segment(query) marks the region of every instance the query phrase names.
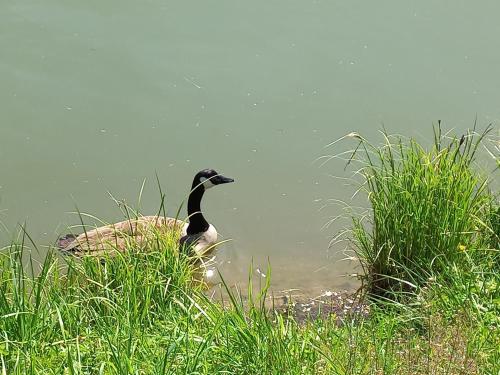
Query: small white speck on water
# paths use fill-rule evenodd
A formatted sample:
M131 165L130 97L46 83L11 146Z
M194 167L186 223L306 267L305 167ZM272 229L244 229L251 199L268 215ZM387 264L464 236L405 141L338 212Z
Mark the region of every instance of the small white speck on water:
M225 137L229 137L230 135L229 134L225 134Z
M206 271L206 277L210 278L214 276L215 273L214 270L210 269Z
M195 127L199 127L200 125L198 121L195 125Z
M257 106L257 103L253 103L253 106Z
M349 64L351 65L353 65L357 62L353 61L350 61Z
M189 163L190 161L190 159L186 159L186 162Z
M106 129L100 129L101 134L102 133L106 133L107 132Z
M312 94L315 95L317 94L317 90L313 90Z
M201 109L205 109L205 105L201 105Z
M283 196L287 196L287 194L285 193L280 194Z
M365 49L369 48L367 47L369 46L365 44L363 47Z
M248 91L247 96L251 96L251 93L249 92Z
M66 110L72 110L72 107L66 107Z
M313 133L317 133L319 131L317 129L313 129L312 131Z
M257 151L257 149L252 149L252 152L256 153Z
M173 167L174 165L175 164L171 163L170 162L169 167Z
M319 182L315 181L317 182L314 182L315 185L319 185Z
M302 92L301 91L300 96L304 96L304 92Z
M227 264L231 264L231 260L229 260L228 259Z
M189 83L193 85L195 87L199 89L201 89L203 88L194 81L194 80L187 77L184 77L184 80Z
M249 160L248 158L247 162L251 162L250 158Z
M238 208L237 207L233 207L233 210L237 210Z

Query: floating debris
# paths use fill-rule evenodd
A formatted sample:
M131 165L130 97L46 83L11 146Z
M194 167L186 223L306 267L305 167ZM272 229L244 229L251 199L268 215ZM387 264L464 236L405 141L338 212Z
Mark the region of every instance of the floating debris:
M208 269L206 272L206 277L209 278L213 277L215 275L215 271L212 269Z
M335 317L337 324L341 326L347 319L358 317L364 318L368 316L369 312L369 308L367 304L363 303L358 297L346 292L341 293L327 290L319 296L314 298L298 295L292 296L290 293L286 296L282 296L280 301L273 300L273 305L275 309L285 314L292 314L296 320L302 322L313 319L324 318L331 316Z
M266 276L267 275L263 273L260 269L261 268L257 268L256 271L257 273L261 275L261 276L265 278Z

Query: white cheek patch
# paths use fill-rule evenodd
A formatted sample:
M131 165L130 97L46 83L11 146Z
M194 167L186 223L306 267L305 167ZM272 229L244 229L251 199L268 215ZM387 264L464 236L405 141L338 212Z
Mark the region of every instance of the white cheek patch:
M205 189L205 190L209 189L214 186L215 186L210 180L204 177L202 177L201 176L200 181L203 185Z

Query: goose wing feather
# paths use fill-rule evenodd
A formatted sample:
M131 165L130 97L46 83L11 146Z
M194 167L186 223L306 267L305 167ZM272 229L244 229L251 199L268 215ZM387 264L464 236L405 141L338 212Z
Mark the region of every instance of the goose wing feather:
M160 216L143 216L141 217L132 219L99 227L85 232L75 237L73 241L66 245L62 250L75 253L75 255L87 255L98 256L110 251L124 251L131 239L136 243L140 243L147 238L154 228L162 232L176 230L184 232L185 222L177 219Z

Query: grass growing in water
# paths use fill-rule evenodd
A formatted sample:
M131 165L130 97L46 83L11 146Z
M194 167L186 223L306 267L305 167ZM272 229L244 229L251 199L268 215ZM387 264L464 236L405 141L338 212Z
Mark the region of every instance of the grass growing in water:
M417 303L402 307L397 304L373 305L369 318L351 317L338 326L335 317L299 323L293 316L263 309L268 284L255 303L244 305L239 296L232 293L226 306L206 298L201 284L193 281L192 260L177 251L177 238L159 235L141 248L131 243L127 252L101 262L92 258L77 262L70 260L66 265L50 251L41 265L31 263L27 273L23 267L24 244L12 245L0 254L0 372L8 374L229 374L453 374L498 373L500 360L497 307L500 281L495 257L470 255L469 263L454 259L439 266L447 281L442 283L439 274L431 283L428 278L418 291ZM458 244L499 243L495 233L477 229L472 236L465 233ZM404 193L407 187L395 178L387 188ZM433 269L434 258L421 257L416 265ZM438 232L439 241L453 243L447 232ZM374 204L374 216L379 215L383 205ZM469 255L469 251L454 250L455 254ZM415 162L406 168L421 168L420 163ZM487 228L495 219L484 219ZM410 221L423 216L407 215ZM476 267L465 272L466 264ZM425 212L424 208L416 205L415 210ZM409 223L408 229L418 224ZM364 232L369 241L371 234ZM413 262L406 265L409 271Z
M363 177L362 190L366 191L373 209L368 230L359 219L354 221L354 236L357 247L356 252L367 277L369 292L385 296L394 292L414 292L416 288L437 275L446 276L451 267L457 267L464 271L470 271L475 264L498 265L498 224L495 224L495 198L489 190L488 180L472 167L479 146L491 128L481 134L469 133L459 138L447 138L442 135L440 125L435 129L434 146L428 151L414 140L405 141L400 137L392 137L384 133L385 143L382 147L374 146L358 135L359 144L352 158L362 165L360 172Z

